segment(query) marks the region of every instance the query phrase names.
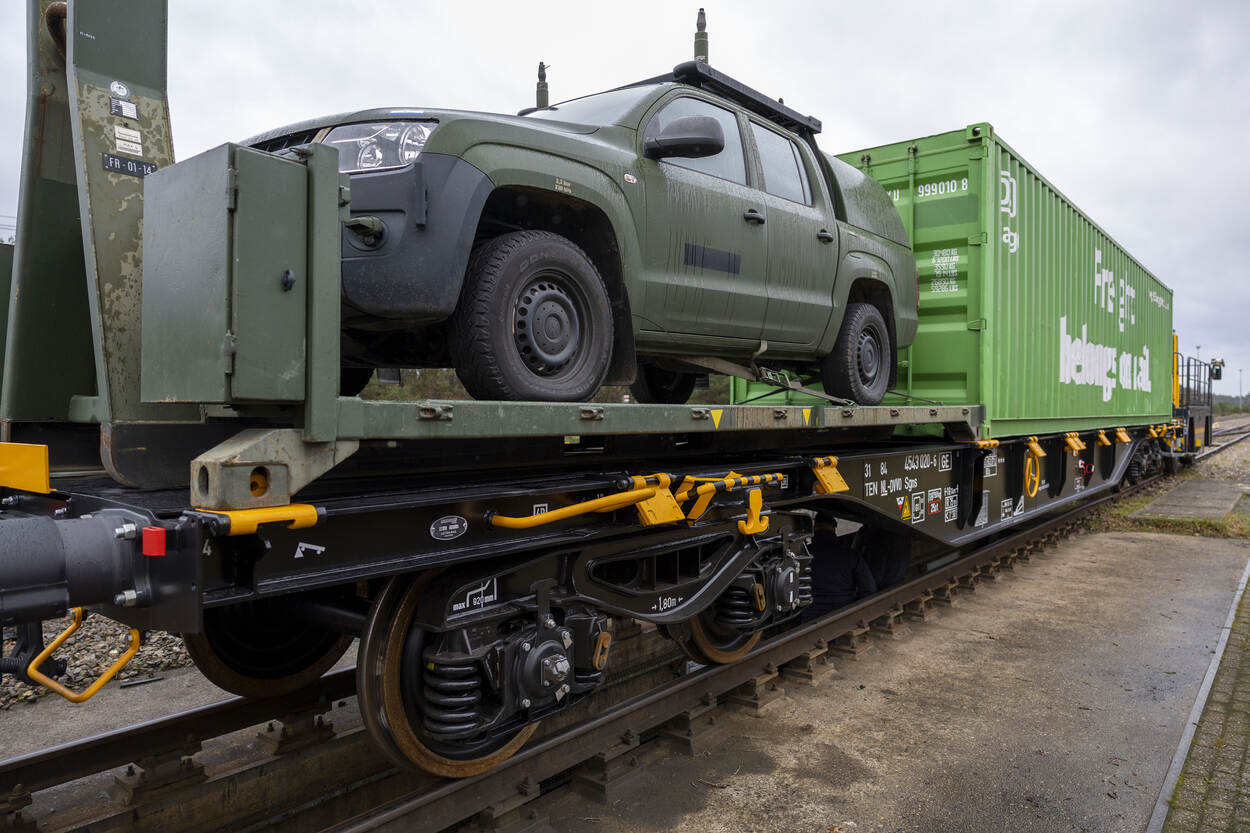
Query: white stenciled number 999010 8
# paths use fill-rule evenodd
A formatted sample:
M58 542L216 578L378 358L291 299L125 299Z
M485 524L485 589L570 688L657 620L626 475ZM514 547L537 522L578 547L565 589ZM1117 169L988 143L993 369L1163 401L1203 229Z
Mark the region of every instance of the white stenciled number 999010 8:
M960 180L954 179L922 184L917 187L917 197L921 198L955 193L968 190L969 184L968 177Z

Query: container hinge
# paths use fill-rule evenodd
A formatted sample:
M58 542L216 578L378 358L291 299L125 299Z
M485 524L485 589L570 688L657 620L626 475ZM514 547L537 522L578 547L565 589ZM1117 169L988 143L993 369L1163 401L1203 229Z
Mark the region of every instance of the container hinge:
M237 169L232 167L227 170L226 193L226 204L227 210L231 212L235 211L237 207L238 185L238 178Z
M987 324L986 319L981 318L979 319L975 319L968 322L967 329L971 331L982 331L987 329Z
M969 236L968 241L968 245L985 245L988 241L988 236L986 232L982 232L978 234Z
M223 373L228 376L233 374L235 370L235 360L237 352L237 338L234 333L228 330L225 335L222 346L222 361Z

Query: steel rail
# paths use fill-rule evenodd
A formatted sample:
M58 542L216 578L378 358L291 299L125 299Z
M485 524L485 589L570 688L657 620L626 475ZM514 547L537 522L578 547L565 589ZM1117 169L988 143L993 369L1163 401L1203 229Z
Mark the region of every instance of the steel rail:
M164 717L124 727L28 754L0 761L0 801L7 794L38 791L134 762L137 757L151 757L194 746L202 739L208 739L262 723L283 714L303 711L318 704L352 696L355 692L355 668L351 667L329 673L303 689L280 697L260 699L234 697Z

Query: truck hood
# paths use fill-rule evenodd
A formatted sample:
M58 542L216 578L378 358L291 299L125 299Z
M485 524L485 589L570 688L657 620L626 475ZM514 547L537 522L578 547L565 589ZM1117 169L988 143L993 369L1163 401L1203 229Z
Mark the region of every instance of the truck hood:
M495 125L510 125L543 132L566 134L591 134L600 128L596 125L586 125L484 112L436 109L417 107L390 107L347 112L324 116L273 129L242 140L239 144L247 146L265 145L288 137L296 141L278 144L283 145L308 143L322 129L345 124L380 121L419 120L436 120L441 124L457 121L473 121Z

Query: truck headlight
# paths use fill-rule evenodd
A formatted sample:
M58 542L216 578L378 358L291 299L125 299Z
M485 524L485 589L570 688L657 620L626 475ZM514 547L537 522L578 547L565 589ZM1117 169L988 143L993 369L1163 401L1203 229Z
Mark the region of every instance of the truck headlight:
M322 142L339 149L339 169L343 174L398 167L411 163L417 158L434 127L435 122L400 121L366 123L343 125L332 129Z

